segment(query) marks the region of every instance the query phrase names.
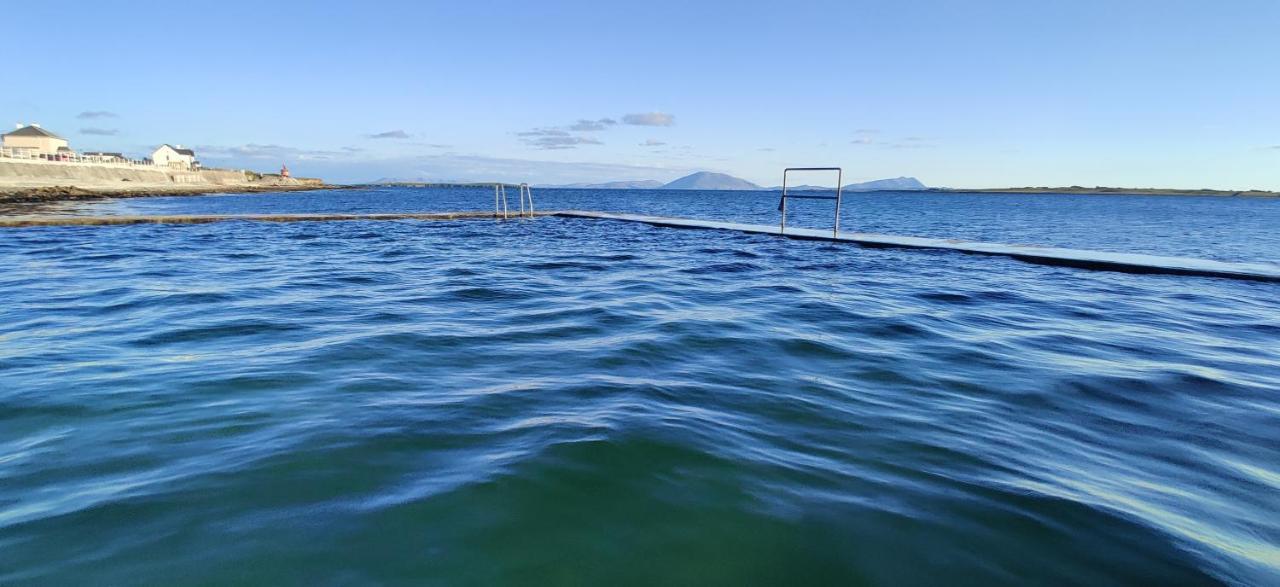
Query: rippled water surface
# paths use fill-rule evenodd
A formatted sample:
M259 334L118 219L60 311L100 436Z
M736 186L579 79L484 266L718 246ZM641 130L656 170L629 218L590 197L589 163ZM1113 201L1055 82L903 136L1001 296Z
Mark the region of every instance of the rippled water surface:
M251 223L4 229L0 243L0 584L801 584L1276 584L1280 576L1280 284L1097 272L944 252L879 249L584 219L543 218L530 221ZM980 197L968 203L900 193L845 209L852 229L1258 261L1278 258L1276 202L1185 198ZM376 191L136 200L87 205L70 213L196 213L433 210L484 207L483 193ZM772 223L776 195L535 192L542 208L592 208ZM796 219L818 227L827 217L814 206Z

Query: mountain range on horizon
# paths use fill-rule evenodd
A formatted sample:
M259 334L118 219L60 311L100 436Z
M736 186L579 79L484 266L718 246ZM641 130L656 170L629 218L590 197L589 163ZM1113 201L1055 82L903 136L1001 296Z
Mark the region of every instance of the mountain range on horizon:
M617 181L600 183L583 183L535 186L546 188L585 189L645 189L700 190L781 190L781 186L764 187L744 179L721 173L699 171L666 183L654 180ZM842 187L846 191L907 191L928 190L927 186L914 177L898 177L848 184ZM790 190L833 190L833 186L800 185L787 187Z
M627 180L593 183L547 184L534 184L535 188L578 189L656 189L677 190L780 191L782 186L764 187L744 179L721 173L701 171L665 183L657 180ZM843 185L844 191L916 191L932 189L913 177L898 177ZM425 179L382 178L371 184L451 183ZM833 190L835 186L795 185L787 188L794 191Z

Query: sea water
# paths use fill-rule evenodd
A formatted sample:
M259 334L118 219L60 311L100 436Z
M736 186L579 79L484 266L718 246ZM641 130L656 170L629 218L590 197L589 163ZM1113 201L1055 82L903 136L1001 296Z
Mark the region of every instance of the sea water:
M1280 582L1280 284L1082 270L946 252L881 249L586 219L541 218L517 221L378 221L52 227L0 230L0 584L814 584L1266 584ZM901 194L852 195L845 200L844 229L1248 261L1280 258L1280 201L1226 198ZM492 191L401 189L125 200L61 207L61 214L137 214L431 211L492 208ZM765 223L777 221L777 193L533 190L538 209L599 209ZM830 225L830 203L792 204L793 225Z

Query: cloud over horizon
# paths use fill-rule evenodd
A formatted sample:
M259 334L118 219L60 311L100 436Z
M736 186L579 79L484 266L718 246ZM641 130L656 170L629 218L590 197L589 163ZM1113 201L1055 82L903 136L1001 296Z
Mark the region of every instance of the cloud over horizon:
M622 118L623 122L630 125L645 126L653 126L666 127L673 126L675 122L675 117L671 113L656 112L626 114Z
M362 152L360 147L343 147L338 151L318 149L304 149L273 144L248 143L236 146L198 145L192 148L205 159L260 160L289 160L322 161L349 159L352 154Z
M96 111L83 111L76 116L77 119L87 120L92 119L112 118L116 118L119 116L113 112L102 110L98 110Z
M198 145L194 147L203 161L225 167L253 169L261 171L272 170L281 163L286 163L299 175L318 177L337 183L367 182L382 179L447 181L501 181L552 184L613 181L620 177L642 177L668 181L698 170L681 166L668 167L588 162L534 160L451 153L384 156L376 153L356 153L344 147L337 151L304 149L282 145L250 143L236 146L214 145Z
M921 136L910 136L899 139L880 138L880 131L876 129L860 129L854 132L854 138L849 141L850 144L867 146L872 145L887 149L927 149L937 147L936 141Z
M109 129L88 127L90 128L81 128L79 132L83 135L102 136L114 136L118 134L118 129Z
M522 143L543 150L555 150L574 149L581 145L603 145L604 143L596 138L574 133L591 133L605 131L620 124L618 120L610 117L604 117L597 119L582 118L571 124L564 126L543 127L514 133ZM645 126L672 126L674 122L674 115L658 112L628 114L621 117L623 123L630 125ZM667 144L654 139L650 139L638 145L649 147L661 146Z
M558 150L573 149L580 145L602 145L602 142L594 138L575 135L562 129L552 128L546 128L516 133L520 141L535 148L542 150Z
M875 136L881 132L877 129L872 129L864 128L862 129L857 129L854 133L855 137L850 142L851 144L858 145L869 145L877 143Z
M409 134L402 130L394 130L366 135L366 138L371 139L406 139L411 138Z
M603 118L596 120L581 119L569 127L569 130L585 132L594 131L602 131L609 127L616 125L617 121L611 118Z

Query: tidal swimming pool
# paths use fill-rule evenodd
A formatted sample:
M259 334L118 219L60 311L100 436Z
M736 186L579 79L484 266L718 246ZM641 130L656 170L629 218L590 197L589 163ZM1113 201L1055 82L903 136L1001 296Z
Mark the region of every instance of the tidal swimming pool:
M570 218L528 221L266 223L13 229L0 238L0 583L109 583L686 582L953 583L1270 583L1280 576L1280 425L1280 285L1218 279L1097 272L942 252L878 249ZM1258 241L1221 248L1250 260ZM240 205L279 206L285 201L242 199ZM118 206L163 207L171 203L139 201Z

